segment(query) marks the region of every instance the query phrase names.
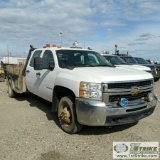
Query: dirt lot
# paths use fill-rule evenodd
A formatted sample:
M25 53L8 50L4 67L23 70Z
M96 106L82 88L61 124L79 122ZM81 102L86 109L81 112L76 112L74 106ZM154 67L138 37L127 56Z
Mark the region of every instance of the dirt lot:
M112 160L112 142L125 141L129 142L132 141L136 141L140 142L147 141L151 141L160 142L160 101L157 105L155 112L150 116L142 120L136 125L127 125L114 127L110 128L106 127L84 127L81 133L77 134L71 135L65 133L59 128L56 115L50 111L50 103L47 102L31 94L30 94L14 99L9 98L7 94L7 88L5 82L0 82L0 160L74 160ZM160 80L155 85L155 91L160 98Z

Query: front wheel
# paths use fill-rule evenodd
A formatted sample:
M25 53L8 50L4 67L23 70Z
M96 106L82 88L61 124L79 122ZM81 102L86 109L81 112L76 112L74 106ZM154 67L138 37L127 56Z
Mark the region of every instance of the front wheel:
M82 129L82 125L79 124L77 120L75 108L74 103L74 98L70 96L66 97L61 98L60 103L59 101L58 112L58 117L60 125L63 131L68 132L66 133L72 134L78 132Z

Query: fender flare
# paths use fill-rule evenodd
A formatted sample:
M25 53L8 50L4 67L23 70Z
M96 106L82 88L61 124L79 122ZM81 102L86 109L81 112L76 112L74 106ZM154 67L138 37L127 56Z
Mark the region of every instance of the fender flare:
M6 80L6 84L9 85L9 80L11 80L11 87L13 91L15 87L15 86L13 82L13 78L10 76L8 76Z
M75 98L75 96L74 92L70 89L63 86L55 86L53 90L52 99L52 106L51 111L53 112L57 112L59 104L61 98L65 96L74 96Z

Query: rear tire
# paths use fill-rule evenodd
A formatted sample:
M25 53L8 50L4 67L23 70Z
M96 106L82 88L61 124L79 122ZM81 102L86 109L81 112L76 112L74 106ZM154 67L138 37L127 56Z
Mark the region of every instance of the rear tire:
M82 127L83 126L78 123L75 109L74 102L74 98L70 96L65 97L61 98L60 103L59 101L58 112L58 117L60 125L63 131L65 131L67 133L71 134L79 132L82 128Z
M8 96L11 98L15 98L17 94L16 93L12 88L12 80L9 80L8 83Z

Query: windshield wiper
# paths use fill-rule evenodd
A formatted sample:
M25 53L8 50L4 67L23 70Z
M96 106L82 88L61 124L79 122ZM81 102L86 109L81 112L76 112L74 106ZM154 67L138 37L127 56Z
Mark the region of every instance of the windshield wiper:
M105 64L103 65L95 65L99 67L99 66L102 67L114 67L114 65L109 65Z
M72 66L64 65L60 68L64 68L72 70L76 67Z
M96 65L88 64L76 64L73 66L78 67L96 67Z
M77 64L73 66L80 67L115 67L110 65L104 64L96 64L98 65L92 64Z
M101 64L97 65L94 64L95 65L91 64L77 64L73 65L69 65L71 66L66 65L61 68L66 68L72 70L76 67L115 67L113 64L113 66L105 64L101 65L103 64L99 65Z

